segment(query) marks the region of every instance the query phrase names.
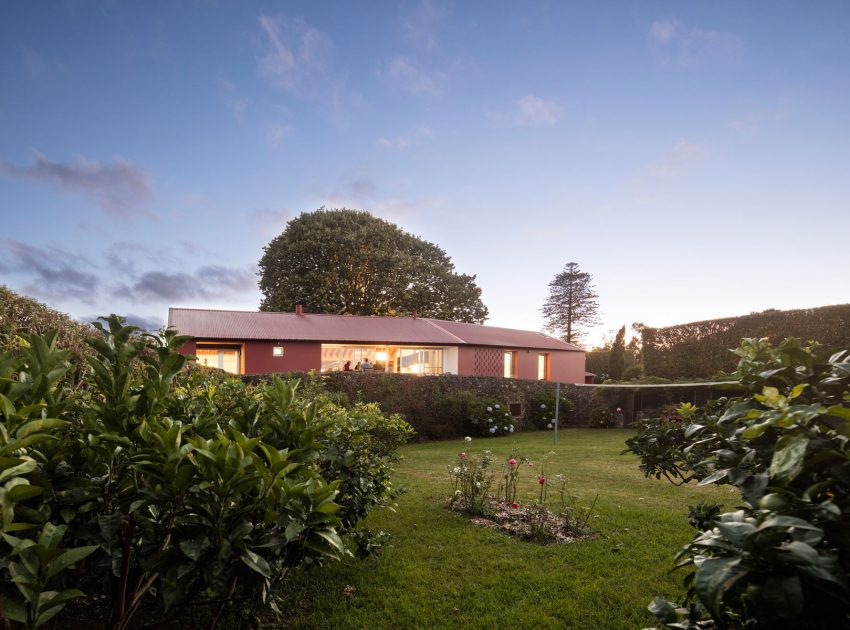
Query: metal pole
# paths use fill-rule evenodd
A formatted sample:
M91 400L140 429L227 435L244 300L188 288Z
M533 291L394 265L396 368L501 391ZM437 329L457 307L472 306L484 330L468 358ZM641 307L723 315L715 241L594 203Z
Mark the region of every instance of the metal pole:
M556 385L555 417L554 422L554 445L557 445L558 441L558 431L559 411L560 389L560 381Z

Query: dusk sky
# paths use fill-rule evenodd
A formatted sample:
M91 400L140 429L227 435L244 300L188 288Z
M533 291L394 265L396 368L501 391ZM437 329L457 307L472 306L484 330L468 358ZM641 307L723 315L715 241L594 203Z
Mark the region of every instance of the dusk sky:
M848 250L850 219L850 2L639 2L635 3L501 2L68 2L3 2L0 13L0 283L80 318L116 312L158 327L171 306L256 309L260 302L255 269L264 245L295 216L322 206L364 209L444 248L460 272L475 274L493 325L539 330L548 281L572 260L593 276L603 322L587 340L597 344L609 330L638 321L657 326L760 311L850 302Z

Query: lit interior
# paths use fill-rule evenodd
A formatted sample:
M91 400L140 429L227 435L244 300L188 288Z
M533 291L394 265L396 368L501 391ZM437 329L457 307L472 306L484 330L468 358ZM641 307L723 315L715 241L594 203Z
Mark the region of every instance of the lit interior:
M321 351L321 372L343 371L347 362L351 371L359 369L367 358L373 366L372 370L394 373L429 374L442 374L443 352L442 348L436 348L397 346L367 346L332 344L323 344Z
M198 347L195 352L199 364L210 367L220 369L233 374L240 374L240 353L238 349L232 348Z

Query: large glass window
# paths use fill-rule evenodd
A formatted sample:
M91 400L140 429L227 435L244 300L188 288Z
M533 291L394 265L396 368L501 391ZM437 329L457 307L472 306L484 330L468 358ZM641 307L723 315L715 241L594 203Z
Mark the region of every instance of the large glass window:
M335 344L323 344L321 352L321 368L322 372L347 370L356 371L363 369L363 365L372 365L371 370L399 373L428 374L438 374L442 372L442 348L432 348L387 346L362 346Z
M538 355L538 380L549 380L549 353L542 353Z
M208 347L198 347L195 352L199 364L215 368L221 369L230 373L239 374L241 366L241 359L239 347Z
M516 369L517 367L516 352L510 351L504 351L504 378L516 378Z

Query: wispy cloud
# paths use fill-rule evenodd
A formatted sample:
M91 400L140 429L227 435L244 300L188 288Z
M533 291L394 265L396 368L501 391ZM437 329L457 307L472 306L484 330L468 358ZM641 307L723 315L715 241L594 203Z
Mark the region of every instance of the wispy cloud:
M377 139L376 144L379 148L390 150L405 150L410 148L420 142L433 136L432 130L427 125L420 125L406 133L391 137L381 136Z
M705 147L699 143L691 142L687 140L682 140L675 145L662 157L648 166L647 169L650 174L662 177L668 177L676 175L683 171L685 167L700 158L705 153Z
M405 38L416 46L427 51L433 50L438 43L439 26L448 13L447 9L441 4L433 0L424 0L413 6L405 7L402 13L402 31Z
M733 58L739 55L744 48L741 38L733 34L687 26L678 20L654 21L650 26L649 36L659 58L663 63L678 66L683 68L692 66L707 58Z
M531 127L544 126L550 126L556 124L563 116L563 110L557 103L551 100L546 100L533 95L527 95L518 100L511 115L512 122L519 126Z
M317 102L330 109L335 116L339 116L352 107L361 104L362 98L347 86L344 76L335 71L333 62L334 54L334 44L327 34L311 26L305 20L281 14L275 17L264 15L259 16L263 52L257 59L259 75L268 83L301 99Z
M380 75L395 83L414 96L423 97L438 97L443 95L449 78L447 73L436 70L429 70L403 55L397 55L390 59L380 71Z
M118 158L105 162L100 162L80 156L71 162L56 162L37 151L33 151L33 164L26 166L19 166L0 159L0 173L12 178L32 180L64 191L85 196L91 199L111 216L125 219L137 214L151 215L148 206L155 198L151 176L147 171L127 161Z
M13 239L2 238L0 252L0 272L21 277L26 284L23 291L27 294L42 298L71 298L93 304L100 284L97 274L86 269L94 269L86 258L78 255L73 255L57 247L42 248L29 245Z
M174 302L182 300L201 299L211 299L230 296L235 293L243 293L256 288L256 276L253 270L215 265L200 268L195 273L177 272L156 270L143 273L131 284L122 283L113 291L116 297L130 299L137 301L144 300L159 302Z
M244 124L246 120L246 115L251 105L251 99L242 96L236 84L221 77L217 77L216 82L222 95L222 99L225 106L232 114L237 123Z
M785 119L789 114L789 110L784 108L768 109L755 112L727 122L727 126L737 131L748 132L754 132L759 130L766 125Z
M315 197L318 206L366 210L377 216L394 221L405 221L415 215L442 205L442 201L436 198L406 199L392 191L388 191L374 180L366 169L355 169L342 175L336 186L329 190L319 186L314 187L310 194Z

